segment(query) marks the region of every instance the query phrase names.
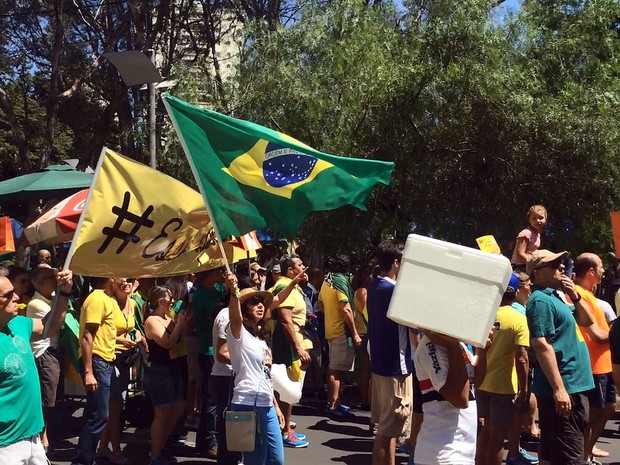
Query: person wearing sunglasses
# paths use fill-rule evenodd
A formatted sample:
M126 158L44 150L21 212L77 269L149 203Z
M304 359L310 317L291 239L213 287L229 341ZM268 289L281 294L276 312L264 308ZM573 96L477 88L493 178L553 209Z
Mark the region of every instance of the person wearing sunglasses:
M265 341L269 331L265 328L264 316L267 310L271 305L273 297L269 292L249 288L241 290L237 287L237 278L231 273L227 273L225 283L226 287L231 293L229 308L230 327L227 336L227 342L231 363L235 375L233 394L230 407L230 411L256 411L258 421L254 451L243 453L243 464L248 465L280 465L284 463L284 453L281 429L284 425L284 417L274 401L274 393L270 370L272 363L271 353Z
M526 311L532 346L536 357L532 389L538 400L541 435L539 456L541 464L575 465L583 463L584 443L588 401L585 393L594 387L587 346L576 326L589 327L595 323L592 314L584 303L573 282L565 273L564 261L568 256L568 252L555 253L542 249L532 253L527 262L526 271L532 282L532 292L527 302ZM571 303L564 299L567 295Z
M41 405L41 392L38 373L30 343L42 339L47 325L48 329L45 337L55 337L63 323L73 282L71 271L66 270L58 273L56 280L59 291L56 307L43 318L29 318L18 315L17 303L19 298L11 282L5 277L0 277L0 463L7 464L47 465L49 463L39 436L43 429L44 423Z

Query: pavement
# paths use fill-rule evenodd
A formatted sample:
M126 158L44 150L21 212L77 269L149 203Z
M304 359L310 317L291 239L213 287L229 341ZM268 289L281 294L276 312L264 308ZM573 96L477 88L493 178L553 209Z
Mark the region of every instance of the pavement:
M320 401L310 401L294 407L293 420L297 422L297 430L306 434L310 444L309 448L299 449L285 448L285 463L292 465L315 465L326 464L371 465L371 454L374 438L369 431L369 412L353 410L356 418L346 422L336 422L328 418L325 412L324 403ZM50 440L55 449L49 454L52 465L69 465L80 429L83 401L64 401L55 411L50 421ZM148 465L148 428L128 427L123 433L121 440L125 455L130 459L133 465ZM609 421L597 445L610 453L610 458L598 460L602 463L620 465L620 412L616 412L615 416ZM195 454L193 447L195 439L195 432L189 431L186 441L175 443L174 450L179 463L190 465L206 464L215 462ZM537 443L522 443L523 447L532 452L536 452ZM403 454L398 454L396 464L407 464L407 457ZM97 465L111 465L107 460L99 460Z

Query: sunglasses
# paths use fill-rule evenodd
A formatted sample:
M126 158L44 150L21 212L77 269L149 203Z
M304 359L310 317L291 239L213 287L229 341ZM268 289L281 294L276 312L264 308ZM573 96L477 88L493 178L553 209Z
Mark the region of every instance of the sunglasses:
M15 290L13 289L1 295L0 296L1 297L8 300L12 299L12 298L15 294Z
M119 281L119 284L123 285L124 284L133 284L135 282L135 278L126 278Z
M264 303L264 298L262 297L256 296L248 299L248 303L251 305L265 304Z
M553 261L543 265L544 266L539 267L539 269L549 267L555 269L561 268L559 267L564 264L562 259L557 259Z

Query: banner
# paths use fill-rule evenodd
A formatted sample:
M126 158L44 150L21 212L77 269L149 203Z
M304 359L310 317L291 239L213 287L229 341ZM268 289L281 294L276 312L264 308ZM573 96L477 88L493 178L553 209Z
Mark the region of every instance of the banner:
M220 237L237 236L268 226L292 237L309 212L331 210L350 204L365 211L365 202L377 183L389 184L394 163L383 161L336 156L318 151L287 135L262 126L194 106L164 93L162 97L204 198L208 205Z
M179 181L104 147L67 259L67 266L75 273L92 276L115 277L151 277L180 275L222 266L224 263L206 207L200 194Z
M614 244L614 248L616 257L620 257L620 211L610 213L612 229Z
M5 216L0 218L0 253L4 253L15 252L15 246L11 224L9 216Z

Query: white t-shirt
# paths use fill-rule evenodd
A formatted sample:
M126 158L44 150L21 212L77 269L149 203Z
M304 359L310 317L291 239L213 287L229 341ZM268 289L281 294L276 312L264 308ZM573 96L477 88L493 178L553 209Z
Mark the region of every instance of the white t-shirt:
M217 350L218 339L227 340L227 333L229 325L229 313L228 306L219 312L214 321L212 332L212 338L215 353ZM231 365L221 362L217 360L217 352L214 355L214 366L213 364L211 375L216 376L231 376L233 372Z
M253 406L256 400L256 406L267 407L273 405L273 388L270 371L272 359L270 350L265 342L251 335L245 328L241 326L240 336L237 340L229 330L226 337L233 369L236 374L232 403ZM261 390L257 397L257 389Z
M26 316L32 318L43 319L48 314L51 309L52 300L49 300L39 293L35 292L26 309ZM53 338L46 338L30 342L35 359L40 356L52 345L57 345L58 341L58 335Z
M424 335L418 345L414 358L416 374L419 382L423 397L423 407L424 419L417 440L415 455L416 464L426 465L437 464L464 465L473 465L475 460L477 421L477 409L472 391L467 409L460 409L455 407L446 400L442 400L439 391L444 385L447 379L448 371L448 353L446 349L440 346L436 346ZM461 344L471 387L473 386L473 356L465 346Z
M609 303L601 299L597 299L598 302L603 309L607 323L614 321L617 317L613 309Z

